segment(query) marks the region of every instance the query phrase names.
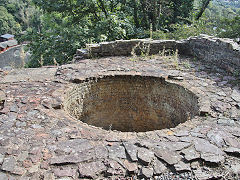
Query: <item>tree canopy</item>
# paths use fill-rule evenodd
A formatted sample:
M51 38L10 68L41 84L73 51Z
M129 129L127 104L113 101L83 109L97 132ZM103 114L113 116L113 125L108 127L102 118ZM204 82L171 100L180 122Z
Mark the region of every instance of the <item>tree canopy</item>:
M19 31L20 33L21 28L20 24L16 22L14 18L8 11L5 7L1 6L0 7L0 34L5 34L7 32L14 34L18 33Z
M16 35L23 31L24 36L21 36L20 41L26 40L30 41L29 48L32 54L31 62L27 65L34 67L56 63L61 64L66 63L72 60L77 48L84 47L86 43L94 43L119 39L144 38L149 38L151 33L153 38L158 39L179 39L197 35L204 33L217 36L234 38L238 36L240 8L240 3L235 2L228 2L221 0L123 0L24 0L2 0L0 3L1 12L0 21L0 30L2 34L7 33L12 33Z

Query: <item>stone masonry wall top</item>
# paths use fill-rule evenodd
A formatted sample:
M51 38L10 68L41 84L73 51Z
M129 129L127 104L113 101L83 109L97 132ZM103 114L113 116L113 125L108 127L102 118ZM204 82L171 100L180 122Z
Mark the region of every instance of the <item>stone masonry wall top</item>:
M186 41L188 45L190 50L190 54L193 55L198 58L207 62L216 64L231 72L240 68L240 46L235 42L231 39L222 39L204 35L201 35L203 36L190 38Z
M134 53L138 55L142 54L142 53L150 55L160 53L166 50L165 53L170 51L174 52L177 48L180 55L190 55L211 64L215 64L219 66L232 73L240 69L240 47L237 43L230 39L224 39L218 38L211 36L205 35L201 35L197 37L191 37L188 39L179 41L173 40L158 40L142 39L124 40L120 40L109 42L105 42L97 44L87 44L85 49L78 49L75 56L75 60L83 59L91 57L119 56L128 56Z

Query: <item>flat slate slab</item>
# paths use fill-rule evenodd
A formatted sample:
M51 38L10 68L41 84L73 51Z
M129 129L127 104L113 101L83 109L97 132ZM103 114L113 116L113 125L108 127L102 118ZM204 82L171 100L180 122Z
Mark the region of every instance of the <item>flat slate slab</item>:
M16 161L14 157L7 157L9 158L5 158L1 167L2 170L4 171L13 172L15 168L16 164Z
M171 165L177 164L182 158L179 154L175 152L168 149L159 148L155 148L154 151L155 155L160 159L164 161L168 164Z
M126 152L130 158L132 162L133 161L137 161L138 160L137 155L137 146L133 145L135 144L124 142L123 144L125 148Z
M112 57L99 59L83 60L76 64L63 65L57 68L49 68L14 70L8 73L0 72L0 175L0 179L42 179L46 180L59 179L66 180L90 178L95 179L142 179L198 179L219 178L228 175L224 178L232 179L239 172L240 140L240 112L238 95L239 89L227 79L237 78L225 73L217 67L211 71L211 67L197 62L191 62L193 66L187 69L182 66L178 69L174 69L172 65L157 56L153 59L141 61L130 61L128 57ZM86 78L104 76L107 75L138 75L159 77L168 82L180 85L196 94L201 102L206 102L203 108L204 103L199 103L202 114L198 115L174 128L165 129L139 133L131 132L108 131L88 125L71 117L64 109L65 98L69 90ZM192 59L180 59L184 62ZM167 79L169 75L174 78Z

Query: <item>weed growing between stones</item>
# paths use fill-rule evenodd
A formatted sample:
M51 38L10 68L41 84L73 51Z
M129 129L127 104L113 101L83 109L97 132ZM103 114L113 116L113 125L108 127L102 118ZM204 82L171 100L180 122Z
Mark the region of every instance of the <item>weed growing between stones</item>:
M232 117L231 116L229 112L223 112L223 116L228 118Z
M150 55L150 44L143 43L141 47L141 42L137 43L132 49L131 54L132 58L129 58L131 59L129 60L133 62L133 67L135 66L135 62L137 61L141 61L145 60L150 59L153 57L151 56ZM137 56L137 51L140 51L140 56Z
M12 69L17 69L17 67L15 63L14 62L12 62L10 63L9 64Z
M197 57L193 57L192 60L193 62L197 62L198 60L198 58Z
M188 62L190 61L185 61L181 64L187 69L190 69L191 67L190 63Z
M179 60L178 62L179 58L178 49L176 49L175 53L173 50L173 59L176 69L179 69Z
M132 48L131 55L133 58L130 59L133 60L135 61L138 60L144 60L149 59L150 55L150 46L149 42L148 44L139 42L140 43L138 43ZM137 54L140 54L140 56L137 56Z
M179 69L179 53L177 48L174 52L174 50L166 50L165 45L164 47L161 51L160 49L157 55L151 55L150 50L151 50L150 43L143 43L139 42L132 48L130 61L133 61L133 63L140 60L141 61L143 61L149 59L154 59L163 61L163 63L172 63L174 68ZM190 64L189 67L190 69ZM134 67L134 64L133 65Z
M59 66L59 63L57 63L56 58L53 58L54 66Z
M177 48L174 52L174 50L166 50L164 46L163 50L159 51L158 56L159 54L159 59L163 60L166 63L173 63L174 68L179 69L179 53Z
M239 70L235 70L233 73L233 76L238 77L240 76L240 71Z
M109 131L113 130L112 129L112 124L110 124L109 127Z
M228 82L233 86L239 86L240 82L240 79L236 79L238 80L232 80Z
M135 61L137 60L136 50L139 45L140 47L140 41L139 43L135 45L132 49L131 54L132 58L129 59L134 62Z
M43 56L41 55L40 59L38 61L40 65L40 67L42 67L44 63Z

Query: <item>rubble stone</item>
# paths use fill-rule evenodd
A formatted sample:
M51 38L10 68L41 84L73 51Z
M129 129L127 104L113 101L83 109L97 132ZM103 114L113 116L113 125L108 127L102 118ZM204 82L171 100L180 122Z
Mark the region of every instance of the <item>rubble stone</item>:
M143 165L147 165L152 162L152 161L154 157L154 153L151 151L147 149L143 148L139 148L137 154L137 158L138 156L139 161L143 163Z
M156 156L160 159L161 159L170 165L172 165L176 164L181 160L181 156L177 153L173 151L171 151L168 149L159 148L155 148L154 151Z
M166 170L167 172L167 167L160 161L157 159L156 159L153 164L154 172L155 175L159 175L165 172Z
M144 166L141 170L141 176L145 179L150 179L153 175L153 169L151 168L144 168Z
M158 179L220 179L227 174L229 180L231 175L239 174L239 163L240 133L238 96L239 88L232 82L240 79L232 75L230 70L235 68L239 69L239 50L234 50L235 54L231 54L235 47L232 42L205 36L181 41L149 41L155 50L162 47L157 44L165 44L168 49L174 47L178 48L180 52L188 52L202 57L192 62L192 58L179 56L178 68L171 58L167 61L162 56L155 56L151 59L140 57L133 57L140 60L130 61L128 57L111 57L96 59L83 59L75 64L62 65L56 68L45 67L32 70L28 69L13 70L8 74L0 72L0 88L4 98L4 105L0 99L0 179L18 180L42 179L46 180L63 179L127 179L131 178ZM74 118L66 109L68 105L66 99L75 98L78 105L83 95L80 90L72 92L76 87L87 90L89 85L99 91L96 81L104 77L113 79L121 76L135 81L140 81L138 87L129 82L132 92L138 93L139 88L143 86L142 79L151 80L143 82L151 93L141 93L149 97L145 98L141 94L135 95L125 91L125 87L119 86L122 92L117 94L120 98L114 102L116 106L124 110L125 114L119 113L118 119L128 116L131 120L137 117L141 120L142 132L129 131L125 132L116 131L109 121L107 128L94 127L86 123L87 116L81 116L81 108L73 111L80 114L78 119ZM109 93L97 94L88 92L84 96L87 100L84 105L90 107L93 101L100 102L99 98L107 102L111 99ZM117 112L113 111L106 116L99 108L91 108L101 117L99 122L100 126L104 120L113 118ZM106 43L107 48L99 49L103 44L93 48L95 53L106 55L112 48L113 43ZM183 101L197 109L196 114L189 114L189 109L182 105ZM149 88L151 84L157 83L153 79L159 81L162 87L170 86L175 88ZM153 120L161 121L165 128L156 130ZM118 49L118 54L125 50L125 41L118 42L122 49ZM105 92L115 92L113 86L106 85ZM123 126L131 127L139 122L131 124L129 118ZM160 115L163 111L157 113L157 110L166 108L168 113ZM151 108L162 100L161 108ZM150 132L145 128L147 123L153 127ZM190 64L189 68L183 67L184 61ZM132 47L136 41L127 41ZM93 115L86 108L84 113ZM158 96L153 96L154 91L158 91ZM114 109L112 105L104 109ZM139 106L134 106L133 102L137 102ZM120 100L122 106L117 106ZM191 95L190 100L186 93ZM228 61L223 61L227 56ZM191 103L194 98L196 103ZM183 116L186 121L181 121ZM148 108L144 108L146 104Z
M11 172L15 170L14 169L16 165L16 161L14 157L9 157L5 158L1 167L2 170Z
M138 160L137 155L137 147L133 144L125 142L126 143L123 143L124 146L126 150L126 152L130 158L132 162L133 161L137 161Z
M81 177L90 178L88 177L92 178L96 178L99 173L101 173L106 170L106 168L104 164L100 161L95 161L97 162L83 163L79 164L78 168L80 176Z

